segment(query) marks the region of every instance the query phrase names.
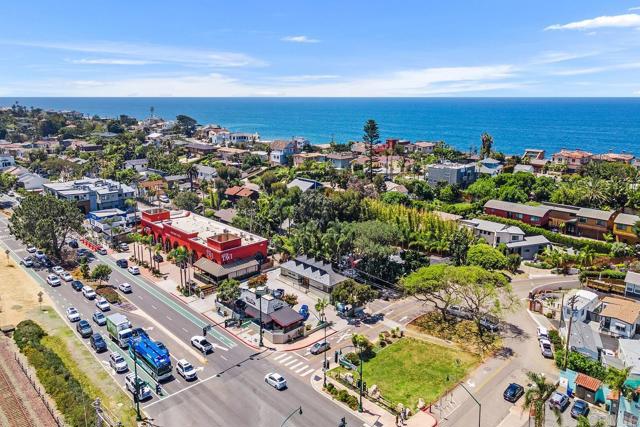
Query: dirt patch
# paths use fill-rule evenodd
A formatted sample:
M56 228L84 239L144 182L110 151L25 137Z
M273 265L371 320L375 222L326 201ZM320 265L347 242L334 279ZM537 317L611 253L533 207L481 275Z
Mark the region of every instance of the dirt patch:
M42 292L42 304L39 303L38 293L42 291L41 287L12 259L7 263L6 259L0 259L0 306L1 310L0 317L0 325L5 325L9 324L16 325L21 321L31 318L30 314L34 309L36 310L41 306L51 306L52 302L46 293Z

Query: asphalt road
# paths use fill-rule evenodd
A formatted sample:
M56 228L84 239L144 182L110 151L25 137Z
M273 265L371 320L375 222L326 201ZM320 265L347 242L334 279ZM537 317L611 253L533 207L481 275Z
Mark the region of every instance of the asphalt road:
M341 418L345 416L348 426L362 426L364 422L313 389L309 380L321 365L322 356L312 356L303 352L285 354L265 349L258 351L247 347L220 327L214 327L207 336L215 346L214 353L204 357L190 347L190 337L202 333L202 329L209 321L140 276L133 276L116 266L113 257L96 255L94 263L101 262L110 265L114 269L108 283L116 285L125 281L132 285L134 291L126 296L135 307L125 312L135 327L143 327L153 339L162 341L169 349L174 361L186 357L198 370L198 380L187 384L177 373L175 378L162 385L163 393L142 404L143 410L157 426L279 426L297 407L302 407L302 415L296 414L287 421L286 426L337 426ZM100 331L106 339L106 329L90 321L91 315L96 309L94 302L84 298L81 292L75 292L67 282L52 289L44 280L49 271L26 269L52 298L61 314L70 305L81 311L82 318L89 319L94 331ZM21 259L27 255L23 245L8 235L5 218L0 218L0 239L12 252L12 256ZM264 382L264 376L270 372L278 372L287 378L288 388L278 392ZM113 372L106 362L109 352L96 355L105 368L122 386L125 375ZM131 369L133 364L127 353L108 340L109 351L118 351L128 360ZM138 374L152 385L154 381L138 368ZM122 311L116 307L112 307L112 312ZM89 340L82 340L87 346Z

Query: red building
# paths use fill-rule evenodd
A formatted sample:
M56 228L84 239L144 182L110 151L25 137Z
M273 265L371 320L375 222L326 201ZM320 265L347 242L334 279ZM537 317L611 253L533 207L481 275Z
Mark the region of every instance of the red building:
M143 232L153 236L155 241L161 244L166 251L183 246L192 252L194 256L194 261L203 257L209 259L222 266L229 264L236 264L244 262L266 260L268 243L267 239L187 211L172 215L170 211L162 208L152 208L142 212L141 221Z
M533 206L497 200L489 200L484 206L484 212L487 214L506 218L515 219L534 226L546 227L549 221L550 207L542 205L543 206Z

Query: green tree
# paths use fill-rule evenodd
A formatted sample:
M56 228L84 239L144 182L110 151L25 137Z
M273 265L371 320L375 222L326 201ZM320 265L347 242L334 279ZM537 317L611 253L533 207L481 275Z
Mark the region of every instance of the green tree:
M576 427L607 427L606 423L603 419L599 419L593 423L586 417L584 416L580 416L577 418L577 422Z
M481 136L481 148L480 153L481 157L485 158L490 157L492 152L493 138L491 135L486 132L484 132Z
M108 280L112 271L111 267L105 264L99 264L94 267L91 273L91 278L98 281L100 286L103 280L109 281Z
M176 195L173 200L174 204L180 209L194 212L200 202L200 200L196 193L192 192L181 192Z
M189 180L190 187L190 191L193 192L194 190L194 182L198 175L198 169L196 164L192 162L185 167L184 172L187 176Z
M467 254L471 245L475 240L473 234L466 228L461 227L455 230L449 238L449 252L453 265L458 266L465 265L467 261Z
M179 246L168 253L167 257L175 263L180 269L180 290L182 291L187 283L187 274L186 270L189 259L189 254L187 249L183 246Z
M5 193L13 189L17 181L17 177L13 175L4 172L0 172L0 192L5 192Z
M220 284L217 289L217 294L216 296L219 301L226 303L230 303L236 301L240 296L240 282L234 279L224 279Z
M188 116L184 115L179 115L175 117L180 129L180 130L185 136L190 137L195 133L197 122L196 120Z
M532 372L528 372L527 375L531 384L527 388L525 392L525 398L523 411L525 410L534 416L534 427L543 427L545 423L545 411L546 407L545 403L556 389L555 385L549 383L543 375ZM560 423L560 414L558 410L554 410L559 425Z
M625 384L628 378L631 370L631 366L623 369L618 369L611 367L609 367L605 380L608 386L614 391L618 392L621 397L623 396L629 398L632 394L632 390ZM616 421L615 425L617 425L619 411L616 411Z
M380 136L378 126L375 120L369 119L365 124L363 130L364 131L363 140L367 148L368 164L368 173L370 181L373 177L373 163L374 151L373 146L379 142L379 138Z
M515 254L509 254L507 257L507 263L506 268L512 273L516 273L521 265L522 259L520 255L513 253Z
M358 283L351 279L347 279L334 287L331 294L334 303L350 304L355 307L362 307L367 303L374 300L378 296L378 292L368 285Z
M74 202L60 200L53 196L29 193L15 209L9 223L10 232L16 237L26 243L40 248L46 253L53 254L56 258L61 259L61 250L67 238L73 233L84 234L83 224L84 218Z
M474 245L470 246L467 256L467 264L479 266L489 270L497 270L506 269L508 266L508 261L506 256L499 250L485 243L479 243Z

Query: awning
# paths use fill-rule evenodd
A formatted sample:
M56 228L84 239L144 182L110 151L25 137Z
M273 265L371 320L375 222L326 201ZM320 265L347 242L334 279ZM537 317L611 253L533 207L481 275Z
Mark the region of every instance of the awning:
M282 308L270 314L270 315L274 322L283 328L285 328L304 319L299 313L294 310L286 306Z
M625 329L627 326L626 324L618 322L613 322L616 327Z
M260 314L259 310L249 305L248 304L245 308L245 314L249 317L257 319L260 319ZM262 322L265 323L270 323L272 320L271 316L265 313L262 313Z
M255 259L247 260L242 260L232 263L221 265L207 258L203 257L194 263L194 267L199 269L214 277L221 277L245 269L253 269L259 265Z

